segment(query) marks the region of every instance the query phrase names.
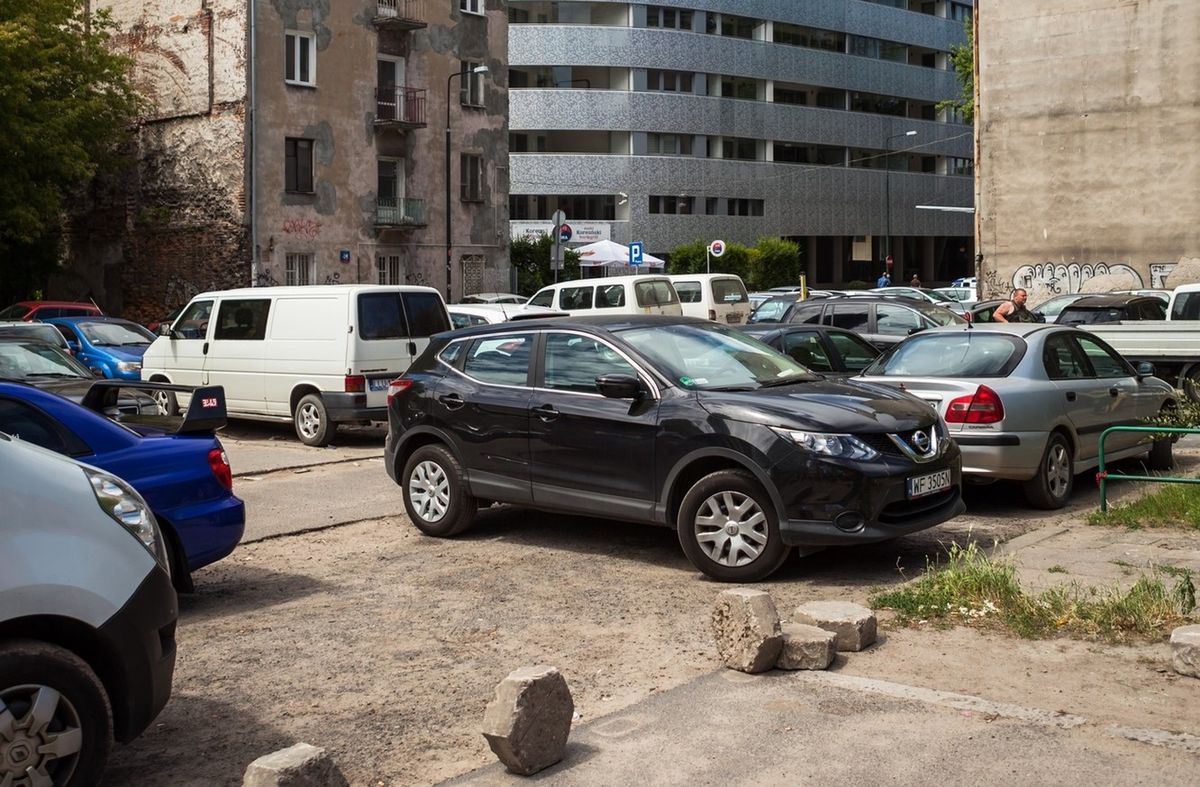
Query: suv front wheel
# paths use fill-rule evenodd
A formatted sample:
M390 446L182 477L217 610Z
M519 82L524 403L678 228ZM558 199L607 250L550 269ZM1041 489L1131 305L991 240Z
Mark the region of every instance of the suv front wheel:
M682 549L696 568L713 579L725 582L749 582L766 578L779 568L791 552L780 536L777 513L766 491L748 472L741 470L723 470L704 476L688 491L681 504L676 524Z

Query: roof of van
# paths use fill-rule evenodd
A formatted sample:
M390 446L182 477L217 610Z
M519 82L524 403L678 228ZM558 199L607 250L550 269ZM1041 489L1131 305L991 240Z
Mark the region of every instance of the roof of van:
M669 281L670 277L664 274L633 274L631 275L596 277L581 279L562 281L553 284L545 285L542 289L567 285L590 285L610 283L621 283L634 280L655 279L665 279Z
M672 274L667 277L673 280L679 279L698 280L707 280L723 278L736 279L740 280L739 275L728 273L698 273L694 274Z
M345 284L335 285L308 285L261 287L254 287L204 292L192 297L192 300L208 297L224 296L255 296L259 297L285 295L326 295L336 293L352 293L376 291L401 291L412 292L416 291L438 293L439 291L430 287L410 285Z

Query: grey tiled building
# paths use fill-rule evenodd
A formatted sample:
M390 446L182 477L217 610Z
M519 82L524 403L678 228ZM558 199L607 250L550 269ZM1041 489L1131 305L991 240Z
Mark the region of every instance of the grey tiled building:
M760 236L791 237L801 245L812 283L833 283L878 277L888 250L888 226L897 280L917 273L927 283L970 274L974 252L971 214L916 207L970 207L973 199L973 129L936 105L959 94L949 55L952 46L963 43L970 4L940 0L666 0L657 3L509 1L511 221L514 235L543 228L555 209L563 209L581 241L604 236L620 243L641 239L657 255L695 239L752 243Z

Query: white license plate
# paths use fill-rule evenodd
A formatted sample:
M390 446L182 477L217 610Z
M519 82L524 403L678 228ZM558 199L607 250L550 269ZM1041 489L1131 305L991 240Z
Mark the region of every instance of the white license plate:
M917 498L941 491L951 486L951 472L948 468L934 473L907 479L907 498L912 499Z
M392 378L371 378L368 382L370 391L386 391Z
M742 315L739 313L729 313L726 317L727 323L742 323Z

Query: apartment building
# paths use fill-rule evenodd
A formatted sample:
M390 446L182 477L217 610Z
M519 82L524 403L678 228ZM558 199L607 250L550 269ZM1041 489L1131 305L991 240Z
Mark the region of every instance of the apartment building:
M811 281L827 283L876 278L889 251L895 259L894 279L918 273L924 282L947 280L971 271L974 247L971 215L934 208L969 208L973 202L972 129L937 104L960 94L948 57L951 47L964 42L970 3L935 0L667 0L651 4L598 0L579 2L509 1L511 218L514 235L545 229L554 210L563 209L578 239L642 240L656 255L698 238L752 243L760 236L789 236L801 245Z
M368 0L352 3L311 0L106 0L123 33L114 42L134 56L136 84L149 101L126 177L93 195L89 211L74 222L69 270L111 310L136 316L158 316L206 288L252 285L372 282L432 285L454 300L466 292L508 289L507 18L502 6L478 0Z

